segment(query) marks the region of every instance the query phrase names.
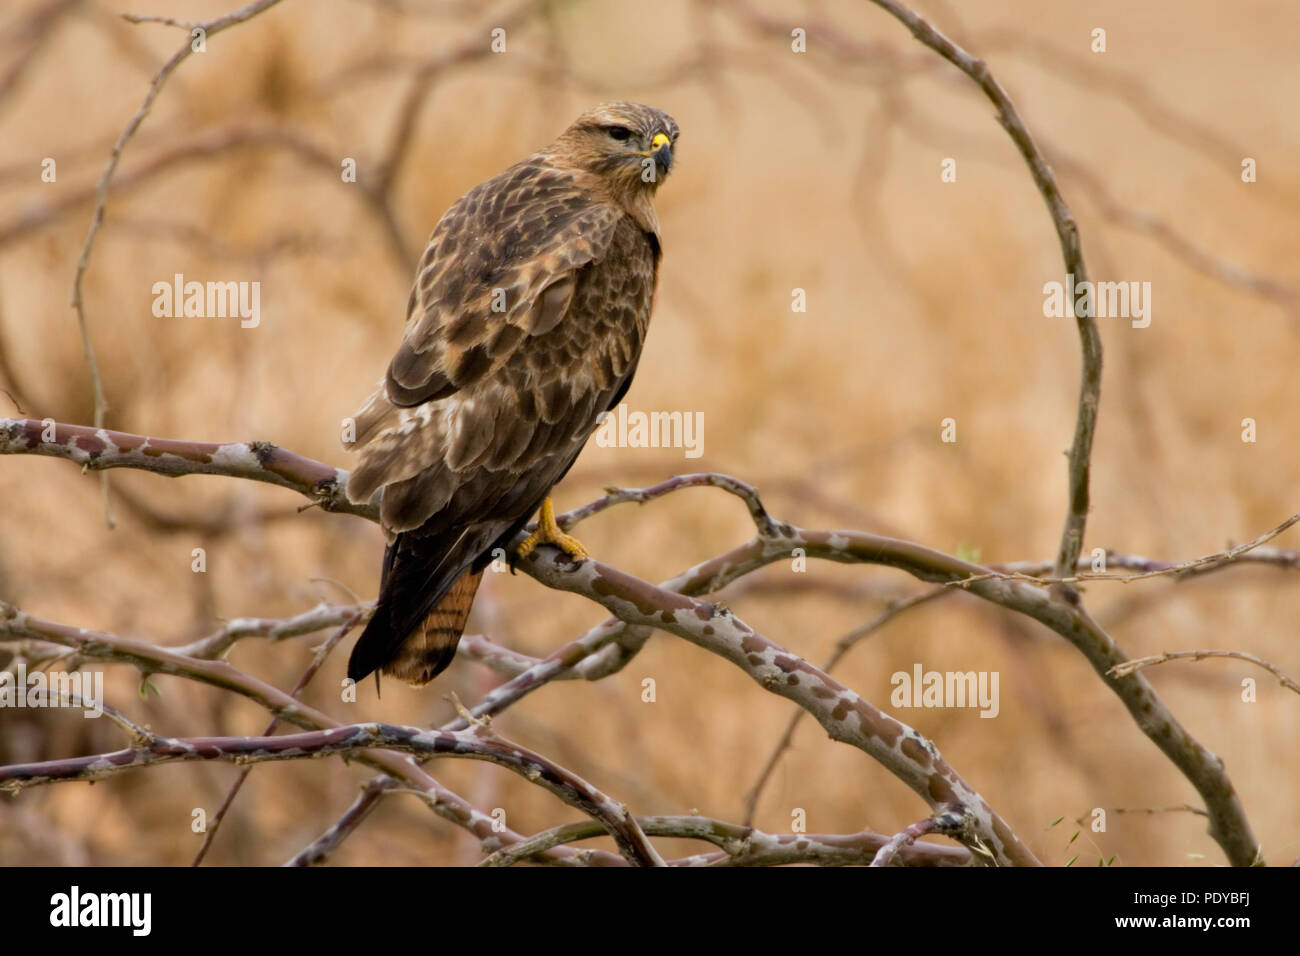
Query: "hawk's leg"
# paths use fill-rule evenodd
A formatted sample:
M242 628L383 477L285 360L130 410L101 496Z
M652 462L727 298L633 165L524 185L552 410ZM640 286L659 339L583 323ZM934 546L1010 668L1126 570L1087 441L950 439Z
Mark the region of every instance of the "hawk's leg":
M526 538L516 550L516 559L524 559L540 544L553 544L575 562L579 562L590 556L588 552L577 539L563 532L556 522L551 498L548 496L542 504L539 515L537 530Z

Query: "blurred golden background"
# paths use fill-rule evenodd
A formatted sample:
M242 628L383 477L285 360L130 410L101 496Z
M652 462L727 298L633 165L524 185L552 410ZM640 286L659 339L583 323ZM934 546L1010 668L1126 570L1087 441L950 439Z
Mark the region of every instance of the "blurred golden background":
M665 248L656 313L629 406L704 413L704 450L588 447L556 495L562 511L598 496L605 485L644 486L682 472L720 470L757 485L775 516L804 526L866 529L991 562L1053 558L1062 526L1080 366L1073 322L1043 317L1043 283L1063 278L1057 237L1027 170L980 91L872 4L555 0L508 5L407 0L288 1L215 37L177 69L122 157L84 283L86 311L109 402L109 428L194 440L264 440L348 468L339 431L383 372L399 338L415 258L440 214L463 192L548 142L589 105L614 98L646 101L674 115L682 130L673 173L657 197ZM1255 537L1300 508L1295 369L1300 358L1300 194L1295 11L1281 3L1012 3L917 2L916 10L990 65L1056 169L1095 279L1152 282L1151 327L1099 318L1106 356L1085 553L1095 547L1177 561ZM1108 831L1068 839L1092 808L1165 808L1199 799L1072 647L1036 623L963 594L907 612L848 655L835 676L926 735L1047 864L1220 865L1224 857L1193 813L1109 814ZM282 617L376 591L383 537L368 521L309 509L291 492L231 479L111 472L117 530L107 529L97 478L61 461L25 456L0 459L0 598L46 619L163 644L184 644L237 617ZM122 11L201 19L221 12L210 3L18 2L0 11L0 387L0 415L91 424L95 403L69 294L105 161L182 31L120 19ZM566 765L641 814L698 812L734 821L793 708L726 663L670 635L657 634L625 670L597 683L553 683L497 718L497 729ZM216 810L237 769L192 762L0 799L0 861L11 864L187 864L198 848L191 809ZM1222 660L1155 667L1145 673L1190 733L1223 758L1270 863L1299 855L1300 701L1248 663ZM1084 601L1129 656L1197 648L1248 650L1298 675L1296 570L1242 567L1195 580L1091 584ZM763 796L755 825L782 834L802 807L811 832L894 831L926 815L923 803L884 770L805 719ZM720 597L756 629L817 664L844 633L924 585L888 568L778 562ZM335 821L372 772L331 759L256 767L214 844L209 863L277 864ZM582 542L603 561L657 582L746 540L753 530L742 505L704 488L614 509L581 525ZM607 616L601 608L523 577L487 574L469 630L541 657ZM308 689L304 699L342 719L437 724L503 679L463 657L428 689L365 685L355 709L337 702L350 637ZM268 716L249 701L177 678L152 677L160 695L138 696L138 673L107 667L108 701L166 735L260 734ZM467 864L482 857L478 843L408 796L391 795L331 860L340 864ZM430 772L485 811L501 806L524 834L579 817L553 797L495 766L442 758ZM0 710L0 764L121 747L114 727L65 712ZM889 709L891 673L925 668L1000 672L1001 711ZM262 320L154 317L152 285L179 273L198 281L260 281ZM289 689L323 635L276 643L241 641L229 657L236 667ZM699 852L702 844L667 841L665 856ZM807 29L807 53L791 51L792 28ZM1258 702L1240 700L1245 677L1259 681ZM1258 182L1242 182L1242 158L1257 160ZM191 571L193 548L207 549L207 573ZM343 159L356 159L358 183L341 181ZM943 159L956 159L957 182L940 182ZM944 418L956 420L957 442L939 440ZM1258 441L1242 442L1242 419L1256 420ZM806 290L807 312L791 311L793 289ZM505 52L489 50L495 26L505 28ZM1096 27L1107 31L1107 52L1091 52Z

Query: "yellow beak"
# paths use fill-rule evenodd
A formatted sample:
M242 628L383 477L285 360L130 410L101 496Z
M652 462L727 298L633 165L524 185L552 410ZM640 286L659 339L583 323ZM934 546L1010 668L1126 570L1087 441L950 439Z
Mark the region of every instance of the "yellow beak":
M651 144L651 148L648 154L653 157L656 164L664 173L668 172L673 162L671 139L667 134L661 132L654 135Z

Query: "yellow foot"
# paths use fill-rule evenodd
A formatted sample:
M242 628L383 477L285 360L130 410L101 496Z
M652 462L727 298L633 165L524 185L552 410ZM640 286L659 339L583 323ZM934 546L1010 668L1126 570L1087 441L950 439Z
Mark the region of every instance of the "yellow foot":
M576 563L590 557L589 553L577 539L563 532L556 523L552 502L549 495L543 503L540 510L537 530L525 539L516 550L517 559L526 558L540 544L551 544L558 548Z

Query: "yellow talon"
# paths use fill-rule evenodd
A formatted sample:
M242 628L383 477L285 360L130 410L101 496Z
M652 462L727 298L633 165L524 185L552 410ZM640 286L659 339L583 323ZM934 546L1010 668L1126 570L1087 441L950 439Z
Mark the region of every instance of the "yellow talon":
M562 531L556 522L551 498L548 496L543 502L540 510L537 530L526 538L516 549L518 559L526 558L540 544L550 544L555 546L576 563L590 557L589 553L578 540Z

